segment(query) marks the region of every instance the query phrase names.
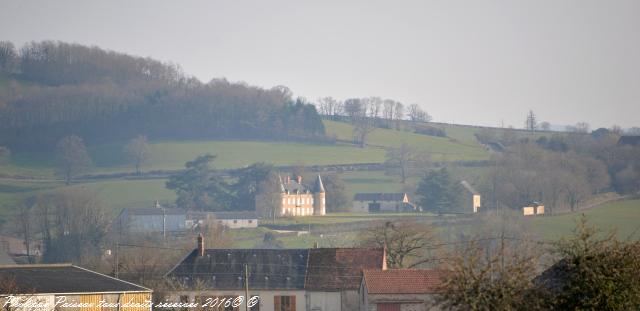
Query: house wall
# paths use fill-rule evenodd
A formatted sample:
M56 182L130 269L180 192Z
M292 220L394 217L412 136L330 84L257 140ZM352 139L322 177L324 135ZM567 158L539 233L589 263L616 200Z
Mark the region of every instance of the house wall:
M302 311L306 310L306 299L304 290L249 290L249 297L256 296L260 296L260 311L274 311L274 296L296 296L296 311ZM244 290L205 290L201 291L179 291L170 293L169 297L166 301L180 301L180 296L184 295L189 296L189 301L192 302L196 301L196 297L210 297L233 296L244 296L245 294ZM244 304L242 304L240 310L244 310Z
M281 216L304 216L313 215L313 207L314 199L313 194L309 193L307 194L286 194L282 195L282 199L280 213Z
M369 209L369 203L380 203L380 212L402 212L401 208L403 202L399 201L354 201L350 212L362 212L366 213L370 212Z
M307 293L307 311L329 311L354 310L350 309L341 308L341 292L319 292L311 291Z
M358 310L359 308L360 302L358 292L357 290L345 290L341 292L341 302L342 310L346 311L347 310Z
M257 228L258 226L258 220L256 219L221 219L223 220L218 220L221 224L231 229L246 228Z
M472 205L473 209L473 212L476 213L478 212L480 207L481 207L481 197L479 194L475 194L474 196L473 194L473 201Z

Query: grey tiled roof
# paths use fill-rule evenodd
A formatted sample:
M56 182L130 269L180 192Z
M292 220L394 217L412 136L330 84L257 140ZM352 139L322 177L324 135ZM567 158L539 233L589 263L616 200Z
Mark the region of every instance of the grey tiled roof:
M202 281L208 288L225 289L242 289L244 285L245 265L248 265L249 275L249 283L252 289L304 289L308 249L206 249L203 257L199 257L197 249L192 252L167 275L168 278L191 284Z
M407 193L356 193L354 197L354 201L402 201Z

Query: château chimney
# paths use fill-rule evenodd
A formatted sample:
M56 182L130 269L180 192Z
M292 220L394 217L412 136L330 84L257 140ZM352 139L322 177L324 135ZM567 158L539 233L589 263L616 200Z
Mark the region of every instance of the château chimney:
M198 255L199 257L203 257L205 248L204 247L204 239L202 234L199 234L197 238L197 245Z
M297 178L297 183L300 184L301 184L302 180L302 176L298 175Z

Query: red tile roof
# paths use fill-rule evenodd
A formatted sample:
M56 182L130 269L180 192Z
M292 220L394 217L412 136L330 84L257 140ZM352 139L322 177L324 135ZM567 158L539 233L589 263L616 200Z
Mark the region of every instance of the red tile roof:
M306 290L322 290L327 291L352 290L358 289L360 285L363 269L381 269L384 261L384 253L383 249L364 248L318 248L309 250L308 269L305 285Z
M369 294L425 294L438 293L442 283L442 279L444 275L444 271L440 270L412 269L393 269L389 270L363 270L365 285Z

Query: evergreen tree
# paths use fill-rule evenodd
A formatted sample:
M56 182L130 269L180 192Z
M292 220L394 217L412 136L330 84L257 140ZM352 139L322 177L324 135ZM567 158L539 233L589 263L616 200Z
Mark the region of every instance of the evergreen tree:
M457 209L461 200L461 196L462 190L459 183L455 182L446 167L438 170L428 171L417 186L416 195L420 198L418 202L425 210L440 213L453 211Z
M180 173L171 176L167 182L166 187L175 191L178 197L176 201L177 207L189 210L218 211L229 209L231 198L229 193L228 186L221 175L212 170L211 163L217 156L206 154L186 163L186 170Z

